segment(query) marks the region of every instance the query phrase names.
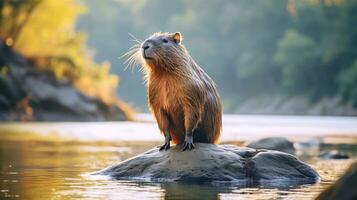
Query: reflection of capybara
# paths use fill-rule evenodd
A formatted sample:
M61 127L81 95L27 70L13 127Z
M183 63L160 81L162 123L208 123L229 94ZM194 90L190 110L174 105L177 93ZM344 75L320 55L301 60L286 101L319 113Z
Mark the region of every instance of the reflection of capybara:
M145 71L148 88L148 94L149 106L157 121L160 130L165 136L165 144L159 149L169 149L171 140L176 144L183 144L183 150L194 148L193 142L214 143L218 141L220 135L222 124L222 110L220 100L213 80L200 68L189 54L185 47L181 43L182 38L180 33L155 33L134 49L129 60L135 56L137 57L133 59L139 59Z

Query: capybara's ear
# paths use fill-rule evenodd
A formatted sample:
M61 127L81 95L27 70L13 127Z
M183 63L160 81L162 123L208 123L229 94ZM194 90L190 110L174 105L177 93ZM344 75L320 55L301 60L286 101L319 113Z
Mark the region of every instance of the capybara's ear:
M181 43L182 39L182 36L180 32L177 32L173 34L173 40L176 41L174 42L178 44Z

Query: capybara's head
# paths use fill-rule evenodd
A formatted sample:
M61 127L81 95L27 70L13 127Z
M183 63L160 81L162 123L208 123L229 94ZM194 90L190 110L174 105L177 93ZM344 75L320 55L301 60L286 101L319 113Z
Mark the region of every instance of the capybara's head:
M141 50L140 50L142 58L145 64L152 68L160 68L160 70L171 71L175 68L180 67L178 65L188 59L187 54L185 47L181 44L182 38L181 34L178 32L174 33L156 33L151 36L144 41L141 45Z
M133 40L139 44L135 44L132 48L126 55L128 58L127 62L129 66L131 65L140 64L146 68L156 71L156 70L172 72L177 72L180 66L186 66L191 60L189 55L186 49L182 43L182 36L180 32L172 33L163 33L159 32L155 33L142 42L137 39Z
M181 46L180 44L182 39L181 35L178 31L177 33L156 33L151 36L147 39L141 44L141 54L144 59L149 61L154 60L160 59L160 56L171 56L171 54L177 54L181 50Z

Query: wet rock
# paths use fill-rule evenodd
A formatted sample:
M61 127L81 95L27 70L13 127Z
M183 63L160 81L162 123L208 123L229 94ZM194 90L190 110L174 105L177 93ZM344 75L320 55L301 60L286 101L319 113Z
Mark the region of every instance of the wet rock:
M192 151L188 151L182 152L180 147L174 146L168 151L159 151L158 148L154 148L144 153L132 158L108 167L98 172L93 173L93 175L107 175L116 179L146 180L149 181L184 181L188 182L223 181L241 183L245 185L268 184L274 184L313 183L319 180L319 175L310 167L292 155L278 151L258 150L230 145L220 145L197 143Z
M317 200L356 200L357 198L357 192L356 188L357 184L357 163L353 163L350 167L346 172L340 179L336 181L337 182L322 192L316 199Z
M122 120L127 120L128 116L121 107L116 104L109 105L97 98L88 96L82 93L71 84L67 82L57 80L53 75L45 71L37 70L33 64L26 58L9 47L0 39L0 69L2 73L0 73L0 121L15 121L22 120L45 121L89 121Z
M348 159L350 158L349 155L346 154L337 150L334 150L330 151L325 151L320 153L318 157L324 159Z
M257 149L263 149L274 150L283 152L295 155L295 151L294 144L285 138L283 137L267 137L269 138L265 138L255 141L254 141L248 144L247 147Z

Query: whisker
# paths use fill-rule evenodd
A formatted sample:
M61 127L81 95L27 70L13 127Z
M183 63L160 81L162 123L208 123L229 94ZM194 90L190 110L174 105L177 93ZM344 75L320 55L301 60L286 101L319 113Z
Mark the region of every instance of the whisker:
M126 60L122 63L127 66L125 66L124 70L130 69L130 67L133 72L134 70L134 68L138 68L140 72L141 70L142 72L143 68L141 61L141 54L140 50L142 42L143 41L139 39L134 36L133 34L129 33L127 34L131 37L130 41L134 42L133 46L130 47L128 51L118 58L123 59L125 59Z
M139 61L138 63L140 57L140 53L139 48L133 48L127 52L122 56L127 58L124 63L125 65L126 63L126 66L124 70L128 70L126 69L131 68L133 72L134 70L134 68L138 66L140 66Z
M140 48L141 44L136 44L131 47L128 49Z
M139 43L143 42L137 38L132 34L129 32L128 31L128 35L131 37L131 41Z
M143 43L142 42L142 41L131 39L129 41L139 44Z
M134 47L134 46L130 48L128 52L124 53L123 55L118 58L121 58L119 59L124 58L131 55L137 51L139 51L139 47Z

